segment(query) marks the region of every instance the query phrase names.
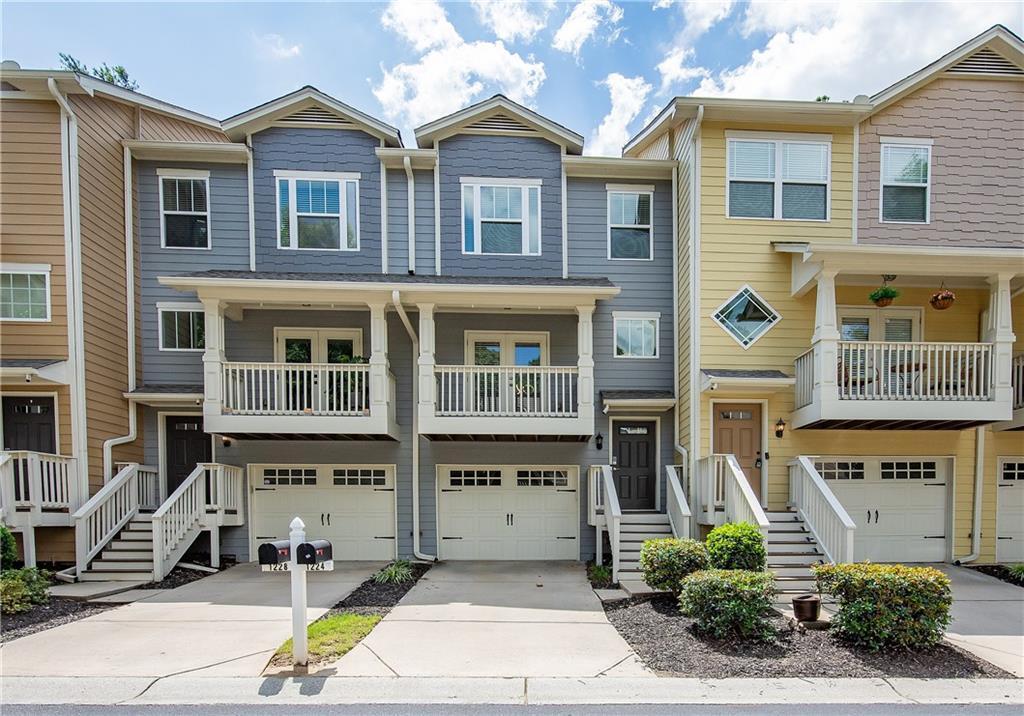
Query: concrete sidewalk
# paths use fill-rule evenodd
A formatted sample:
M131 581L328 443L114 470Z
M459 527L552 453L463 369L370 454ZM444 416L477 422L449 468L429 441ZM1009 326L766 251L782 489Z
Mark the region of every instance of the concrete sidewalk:
M969 652L1019 677L1024 677L1024 589L971 569L949 565L935 565L951 578L953 592L952 621L945 636L948 641Z

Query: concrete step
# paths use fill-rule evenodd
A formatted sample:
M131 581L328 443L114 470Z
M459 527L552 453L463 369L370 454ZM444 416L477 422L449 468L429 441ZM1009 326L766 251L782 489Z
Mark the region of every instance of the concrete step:
M85 572L78 577L80 581L90 582L105 581L113 581L136 582L147 583L153 581L153 575L152 571L132 571L100 570L90 570Z

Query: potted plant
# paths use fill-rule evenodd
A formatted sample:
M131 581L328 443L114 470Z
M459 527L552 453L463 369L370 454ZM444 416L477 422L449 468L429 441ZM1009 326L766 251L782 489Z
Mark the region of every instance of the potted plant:
M868 297L877 307L885 307L891 305L895 298L899 297L900 293L897 289L887 284L884 284L873 291Z
M955 293L943 286L940 290L933 294L930 299L930 303L933 308L937 310L945 310L952 306L956 299Z
M798 622L816 622L820 619L821 600L819 596L811 594L797 596L792 598L792 605L795 617Z

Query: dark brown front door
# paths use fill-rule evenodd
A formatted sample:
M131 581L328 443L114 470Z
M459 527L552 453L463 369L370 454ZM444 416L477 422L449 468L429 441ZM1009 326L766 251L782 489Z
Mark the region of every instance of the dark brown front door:
M716 403L714 407L714 441L713 452L719 454L734 454L757 497L761 499L761 404L732 404Z
M621 422L614 422L613 448L613 466L619 503L622 509L635 510L655 509L655 492L657 481L656 436L656 424L652 421Z
M27 397L5 396L2 400L3 426L3 449L8 450L27 450L48 453L56 453L56 421L54 399L50 397Z
M201 415L166 416L166 469L168 494L178 487L181 483L195 468L196 464L211 461L211 437L203 431L203 419Z

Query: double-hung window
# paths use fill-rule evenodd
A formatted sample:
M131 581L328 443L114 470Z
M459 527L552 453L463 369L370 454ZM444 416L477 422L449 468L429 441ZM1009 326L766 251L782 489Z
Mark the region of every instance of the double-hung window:
M728 133L727 146L727 210L729 218L751 218L793 220L829 220L830 170L830 138L818 136L774 138L769 134Z
M359 230L359 174L274 171L277 188L277 209L278 247L284 249L359 251Z
M883 222L906 223L929 223L931 140L920 140L882 137L881 142L881 197L880 218Z
M540 200L541 180L479 179L462 178L462 224L463 254L541 255Z
M50 300L50 266L31 264L0 264L0 320L13 321L47 322L51 319Z
M649 260L653 258L652 213L653 187L634 188L623 186L608 185L608 259L641 260Z
M657 358L659 354L659 335L660 313L627 312L617 311L613 313L613 331L615 340L614 355L619 358Z
M161 210L161 246L165 248L188 249L211 249L209 199L209 172L204 170L158 169L160 206Z
M157 303L158 317L159 345L161 351L201 351L205 349L205 315L202 306L198 304L176 303Z

